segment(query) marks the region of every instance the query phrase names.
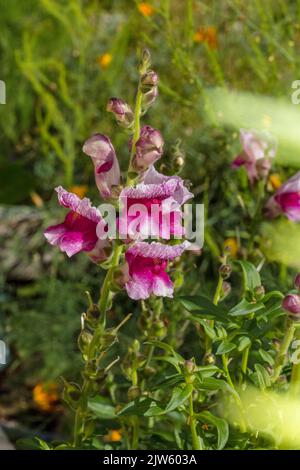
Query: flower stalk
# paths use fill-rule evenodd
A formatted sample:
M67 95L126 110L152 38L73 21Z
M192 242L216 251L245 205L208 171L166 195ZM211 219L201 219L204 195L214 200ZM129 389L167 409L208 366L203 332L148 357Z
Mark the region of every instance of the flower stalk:
M272 378L272 382L275 383L279 378L281 374L288 351L290 345L293 339L295 331L295 325L293 321L289 319L287 323L287 327L285 335L279 349L277 356L275 360L275 365L273 374Z

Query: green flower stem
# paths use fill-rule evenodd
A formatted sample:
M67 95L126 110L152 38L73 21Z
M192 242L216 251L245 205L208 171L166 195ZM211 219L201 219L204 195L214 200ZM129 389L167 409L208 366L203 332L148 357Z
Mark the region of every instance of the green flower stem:
M101 289L98 305L100 312L100 317L104 326L106 322L105 315L106 317L106 312L108 308L112 297L111 286L112 279L115 268L117 268L119 264L120 257L122 253L123 249L122 245L115 244L112 255L111 260L111 264L109 269L106 275L103 283Z
M221 296L223 283L223 279L221 275L219 275L218 280L217 286L216 289L213 300L214 305L218 305L219 301Z
M254 214L250 225L250 234L248 248L249 254L253 250L254 244L254 239L257 232L257 227L261 216L261 212L265 195L265 187L266 183L265 179L263 179L258 182L257 202Z
M242 359L241 368L243 373L246 374L247 370L248 360L249 356L250 346L246 348L245 348L242 355Z
M291 381L290 390L292 396L296 398L300 398L300 363L294 363L292 369ZM297 339L300 340L300 329L298 329L296 335Z
M272 382L275 383L278 379L280 376L286 357L290 344L292 341L294 336L295 330L295 326L293 321L288 319L288 323L286 332L275 360L275 365L273 374L272 378Z
M192 438L193 450L203 450L203 443L202 438L198 436L197 431L197 421L194 413L193 402L193 395L192 392L189 398L189 422L191 434Z
M213 301L214 305L218 305L219 301L221 297L223 283L223 279L221 275L219 275L218 280L217 286L214 294ZM210 354L211 354L212 348L212 341L210 337L206 335L205 342L205 346L206 356ZM214 328L214 320L209 320L209 324L211 328Z
M239 410L240 416L240 420L239 424L241 432L244 433L246 432L247 428L246 422L244 416L244 412L241 400L233 382L229 371L228 364L228 358L227 354L223 354L222 357L223 368L225 373L226 380L229 385L234 391L234 399Z
M225 373L226 379L231 388L235 390L235 388L232 380L231 377L228 367L228 359L227 354L222 354L222 358L223 368Z
M73 446L78 447L81 445L84 434L84 430L88 407L88 399L93 386L93 380L89 378L89 371L90 363L97 359L97 352L99 348L99 343L105 327L106 321L106 313L109 307L112 295L111 288L112 277L115 269L119 264L120 257L122 253L123 247L119 245L115 244L112 255L111 261L111 265L105 277L102 287L98 304L100 312L100 316L98 324L94 332L93 337L89 345L88 352L83 375L85 377L82 385L80 401L76 410L74 428L74 435Z
M132 141L132 145L130 157L129 166L127 177L126 185L132 185L132 180L131 173L133 170L132 165L133 167L133 159L135 154L136 146L136 142L138 141L140 134L140 119L142 108L142 101L143 95L141 90L140 83L139 84L136 99L134 117L134 131Z

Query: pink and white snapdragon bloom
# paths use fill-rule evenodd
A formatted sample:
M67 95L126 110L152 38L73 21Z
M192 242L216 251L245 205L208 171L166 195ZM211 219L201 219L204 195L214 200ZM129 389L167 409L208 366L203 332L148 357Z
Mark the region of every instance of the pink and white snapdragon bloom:
M190 245L189 241L184 241L183 243L175 245L167 245L157 242L148 243L146 242L137 242L127 250L125 256L128 266L128 278L125 285L129 298L136 300L146 299L152 294L164 297L173 297L174 286L169 276L166 271L169 261L180 256Z
M246 130L241 128L240 133L240 139L243 150L234 160L231 167L234 169L244 166L247 172L250 183L252 184L260 178L266 178L271 168L271 160L275 157L277 149L276 141L270 133L266 131Z
M267 215L272 218L277 216L280 214L285 214L290 221L296 222L300 222L300 172L299 172L284 183L269 200L266 205Z
M96 184L102 197L105 198L111 197L113 186L118 186L120 179L120 170L119 165L114 148L110 140L107 136L100 134L95 134L87 140L83 146L83 152L92 158L94 164L95 178Z
M106 245L105 241L98 240L96 232L97 225L104 222L98 209L92 206L90 200L86 198L81 199L76 195L59 186L55 189L58 195L59 204L70 210L66 216L64 222L59 224L48 227L44 233L46 238L50 244L57 246L70 257L82 251L92 253L92 257L99 260L104 256L103 249Z
M186 187L183 180L177 176L165 176L156 171L152 164L145 172L145 167L161 155L163 140L158 132L146 126L145 131L137 146L141 167L144 171L140 176L143 180L134 187L125 187L120 194L121 212L118 219L119 236L127 243L136 240L127 250L125 254L126 263L123 269L123 283L130 298L135 300L148 298L152 294L165 297L173 297L173 284L166 271L168 261L180 256L190 245L188 241L175 245L167 245L157 242L147 243L140 240L151 237L169 240L172 236L182 239L184 232L182 225L182 205L194 196ZM63 223L49 227L44 233L50 244L57 246L70 257L82 251L86 252L93 262L99 263L107 259L108 249L112 247L111 241L105 235L109 235L108 226L98 209L92 206L88 198L81 199L60 186L56 189L60 205L70 209ZM96 134L85 142L82 150L93 159L95 171L95 180L101 196L105 198L116 198L117 194L112 188L120 183L120 173L118 161L113 147L108 137L101 134Z
M120 198L122 209L119 221L119 232L123 238L127 237L134 239L158 238L169 239L173 236L180 238L184 235L184 230L182 226L182 205L194 195L184 186L184 182L179 176L166 176L158 173L152 165L144 175L142 182L135 187L129 187L125 188L121 191Z

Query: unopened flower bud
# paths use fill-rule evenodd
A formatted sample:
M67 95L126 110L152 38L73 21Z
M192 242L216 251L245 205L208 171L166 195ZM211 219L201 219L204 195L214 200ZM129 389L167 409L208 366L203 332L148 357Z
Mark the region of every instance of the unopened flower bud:
M184 367L187 372L190 373L194 372L195 368L195 363L194 359L189 359L184 362Z
M231 284L229 282L225 281L223 281L222 286L222 297L223 299L229 295L231 291Z
M132 110L128 104L121 99L116 98L113 97L108 101L107 105L106 110L113 113L117 121L122 127L129 128L133 125L134 119L134 114Z
M82 330L78 338L78 346L81 352L84 353L86 352L89 345L92 339L92 334L86 330Z
M257 171L258 176L262 178L267 178L271 168L272 164L270 159L268 158L264 158L259 160L258 160L256 165Z
M156 99L158 95L158 88L159 87L155 86L150 89L150 90L143 94L143 98L142 105L144 111L145 111L153 104Z
M296 294L289 294L284 297L284 298L282 302L282 308L291 314L291 317L295 319L297 316L300 321L300 296Z
M91 304L88 309L86 314L87 320L88 322L92 324L96 322L99 319L100 313L98 305L94 304Z
M297 289L300 290L300 273L298 273L295 279L294 284Z
M206 354L204 358L204 362L207 364L214 364L216 359L215 360L215 356L213 354L209 353L210 354Z
M139 69L141 73L145 73L150 66L151 64L151 54L149 50L150 49L144 48L141 55L141 59Z
M264 296L265 294L265 290L263 286L261 285L259 286L257 286L254 290L255 299L257 300L261 300Z
M224 280L229 278L231 274L232 270L231 266L227 264L222 264L219 269L219 272L221 276Z
M167 334L167 330L166 326L163 321L158 321L153 324L153 332L155 337L159 339L163 339L166 335Z
M158 76L156 72L151 70L142 75L141 80L141 90L143 93L146 92L153 87L158 85Z
M159 131L151 127L146 125L141 130L140 137L136 143L134 165L137 169L142 170L146 169L151 165L155 163L162 155L164 142L162 137Z

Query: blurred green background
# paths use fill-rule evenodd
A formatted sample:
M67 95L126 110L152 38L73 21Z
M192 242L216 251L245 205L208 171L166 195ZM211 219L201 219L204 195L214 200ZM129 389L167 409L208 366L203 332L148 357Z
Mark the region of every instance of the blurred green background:
M0 336L9 346L8 362L0 374L0 423L18 422L12 428L16 436L38 429L43 433L64 432L66 410L58 402L50 414L34 394L36 385L44 382L59 383L59 376L76 377L81 363L76 346L76 336L80 327L80 315L85 307L84 291L89 289L95 296L101 283L101 272L82 255L67 261L64 255L46 244L42 234L47 225L63 218L63 210L57 207L53 189L58 184L100 202L94 183L91 162L81 151L83 142L94 132L108 134L113 142L122 168L126 168L128 156L128 136L114 124L113 117L104 110L109 97L116 96L133 103L137 82L137 58L142 46L151 49L153 66L160 76L160 97L143 120L164 133L166 152L160 166L163 171L171 171L170 160L173 145L180 139L187 154L183 177L191 182L197 201L206 203L207 215L204 255L185 282L183 289L201 288L208 293L214 284L215 273L212 263L220 253L225 238L235 236L241 217L241 209L236 195L238 185L243 188L245 201L251 200L243 174L233 174L229 164L240 149L238 130L240 126L269 129L279 140L279 153L273 171L285 179L300 167L300 109L291 103L292 82L300 77L300 1L244 0L155 0L147 2L128 0L0 0L0 79L6 82L6 105L0 105L0 244ZM299 250L300 227L281 221L262 228L265 255L272 262L265 275L270 287L287 288L292 276L286 267L300 268L300 258L294 250ZM116 308L116 316L137 308L121 296ZM285 242L289 233L293 234L293 247ZM243 226L239 233L243 239Z

